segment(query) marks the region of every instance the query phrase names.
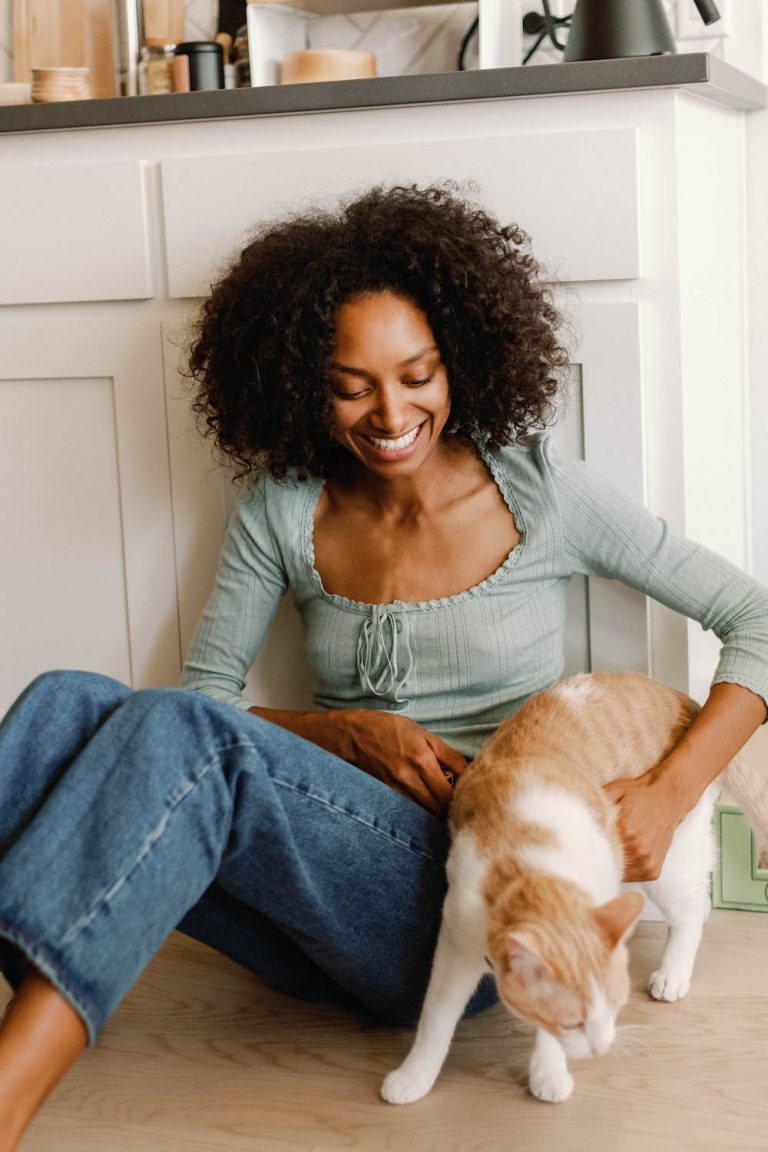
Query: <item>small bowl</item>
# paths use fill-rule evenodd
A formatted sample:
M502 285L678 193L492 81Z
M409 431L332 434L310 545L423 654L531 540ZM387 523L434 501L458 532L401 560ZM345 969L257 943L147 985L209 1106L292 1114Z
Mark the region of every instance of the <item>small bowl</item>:
M288 84L343 80L376 77L376 59L373 53L365 51L330 49L311 49L287 53L283 58L281 65L281 84Z
M90 67L54 67L50 68L32 68L31 102L40 103L87 99L91 98Z

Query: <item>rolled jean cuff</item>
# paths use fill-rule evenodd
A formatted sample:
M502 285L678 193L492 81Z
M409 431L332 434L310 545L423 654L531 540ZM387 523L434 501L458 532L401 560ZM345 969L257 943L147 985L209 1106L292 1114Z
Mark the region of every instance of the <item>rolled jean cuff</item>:
M23 978L31 969L35 969L51 983L70 1005L80 1018L86 1030L88 1047L94 1047L99 1032L104 1023L94 1003L73 986L62 971L61 963L55 959L42 947L21 929L9 923L0 916L0 970L15 990Z

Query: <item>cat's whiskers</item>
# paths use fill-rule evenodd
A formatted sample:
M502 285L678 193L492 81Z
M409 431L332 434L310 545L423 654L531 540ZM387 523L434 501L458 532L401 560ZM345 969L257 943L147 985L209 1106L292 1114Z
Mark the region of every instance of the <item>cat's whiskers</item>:
M637 1052L648 1052L647 1040L650 1027L646 1024L625 1023L617 1025L616 1038L611 1051L621 1055Z

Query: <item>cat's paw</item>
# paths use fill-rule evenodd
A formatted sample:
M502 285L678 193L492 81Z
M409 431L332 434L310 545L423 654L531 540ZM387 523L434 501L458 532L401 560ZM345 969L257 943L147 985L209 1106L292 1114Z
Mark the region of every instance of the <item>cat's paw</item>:
M544 1102L558 1103L566 1100L571 1096L574 1086L573 1078L567 1068L535 1067L531 1066L529 1074L529 1090L535 1098Z
M414 1102L420 1099L428 1093L434 1082L434 1078L407 1071L400 1067L387 1075L381 1087L381 1096L387 1102L394 1104L406 1104Z
M673 1002L683 998L689 990L691 976L690 972L676 972L672 970L659 969L652 974L649 980L648 989L651 997L659 1001Z

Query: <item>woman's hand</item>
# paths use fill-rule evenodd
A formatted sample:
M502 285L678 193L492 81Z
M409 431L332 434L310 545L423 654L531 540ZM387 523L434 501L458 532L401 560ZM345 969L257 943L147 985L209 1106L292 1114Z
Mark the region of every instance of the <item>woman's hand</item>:
M467 765L467 760L436 735L424 729L411 719L388 712L358 708L300 712L251 706L249 711L296 734L345 759L435 813L444 814L452 798L453 789L445 773L460 775Z
M624 846L625 860L623 880L629 882L654 880L658 878L676 828L685 815L657 767L636 779L620 779L607 784L604 789L608 797L618 808L617 826Z
M626 858L624 880L639 881L656 879L659 875L675 829L696 804L703 793L766 718L766 705L762 698L748 689L733 683L718 683L712 686L707 701L667 757L647 773L635 779L621 779L608 784L605 789L609 798L618 805L618 828L624 843Z
M346 712L345 719L350 745L346 757L367 773L437 814L445 814L453 795L453 789L444 772L461 775L467 764L466 759L448 745L438 736L426 730L409 718L384 711L356 709Z

